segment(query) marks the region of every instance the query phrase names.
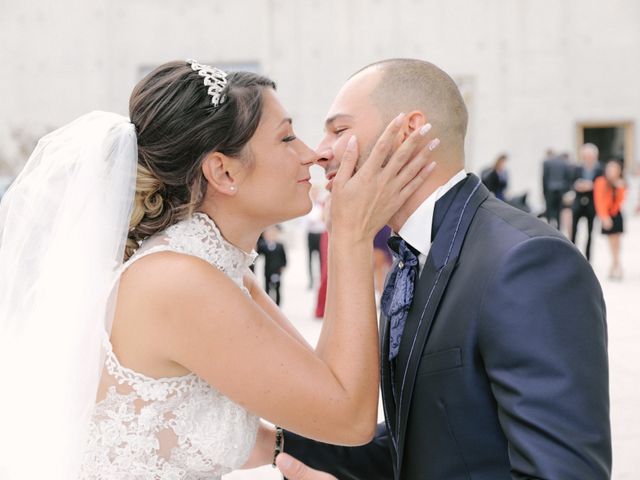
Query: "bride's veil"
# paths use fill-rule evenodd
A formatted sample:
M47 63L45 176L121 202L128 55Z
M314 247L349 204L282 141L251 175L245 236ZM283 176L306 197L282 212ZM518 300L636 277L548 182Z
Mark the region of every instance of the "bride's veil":
M92 112L42 138L20 174L3 198L0 207L0 402L0 479L44 478L69 480L77 476L103 362L101 344L104 333L109 331L118 270L121 266L135 191L137 152L135 128L126 117L104 112Z

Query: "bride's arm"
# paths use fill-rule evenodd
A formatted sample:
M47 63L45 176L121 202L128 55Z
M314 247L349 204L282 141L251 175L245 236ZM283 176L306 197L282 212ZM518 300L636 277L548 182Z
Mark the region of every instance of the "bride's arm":
M375 233L427 177L428 152L418 134L414 134L395 152L386 166L382 168L399 129L397 124L391 124L362 168L352 177L357 155L352 148L334 180L332 215L333 221L329 271L329 293L331 300L323 328L326 341L321 351L312 351L275 322L228 277L199 258L170 253L163 254L162 273L137 270L142 288L136 292L136 301L145 303L147 308L154 311L154 337L168 358L192 371L246 409L273 423L310 438L335 444L353 445L367 443L375 431L378 397L378 347L376 313L373 294L372 245Z
M264 290L258 284L256 276L249 270L244 276L243 283L248 290L252 298L262 309L265 313L282 327L289 334L310 350L313 350L313 348L287 318Z
M274 458L276 439L276 432L274 427L261 420L253 450L245 463L241 468L244 469L251 469L270 464L273 462Z

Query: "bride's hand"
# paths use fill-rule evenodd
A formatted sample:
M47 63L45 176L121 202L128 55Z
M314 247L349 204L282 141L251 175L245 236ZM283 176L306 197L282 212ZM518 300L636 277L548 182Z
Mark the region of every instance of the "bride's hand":
M369 156L360 169L354 174L358 156L357 141L355 135L350 138L338 171L333 181L331 200L331 212L332 234L348 235L355 241L370 241L426 179L432 171L436 164L429 159L431 152L438 146L438 139L426 141L429 128L417 129L393 152L394 141L400 130L404 116L401 114L389 124L374 146Z

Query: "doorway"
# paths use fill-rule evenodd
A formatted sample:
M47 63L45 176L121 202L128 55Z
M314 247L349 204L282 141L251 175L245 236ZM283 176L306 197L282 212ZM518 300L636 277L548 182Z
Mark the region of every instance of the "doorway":
M593 143L599 148L599 161L604 164L611 159L616 159L623 163L626 167L631 167L633 156L633 122L582 122L577 124L577 145L578 149L583 143Z

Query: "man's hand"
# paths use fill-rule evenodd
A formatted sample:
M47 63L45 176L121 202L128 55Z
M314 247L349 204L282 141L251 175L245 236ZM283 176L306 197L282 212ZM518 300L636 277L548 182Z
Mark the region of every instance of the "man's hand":
M592 190L593 190L593 182L589 180L583 179L579 179L575 181L574 188L577 192L582 192L580 193L588 192Z
M281 453L276 459L276 465L287 480L337 480L337 478L327 473L312 469L303 463L291 456L285 453Z

